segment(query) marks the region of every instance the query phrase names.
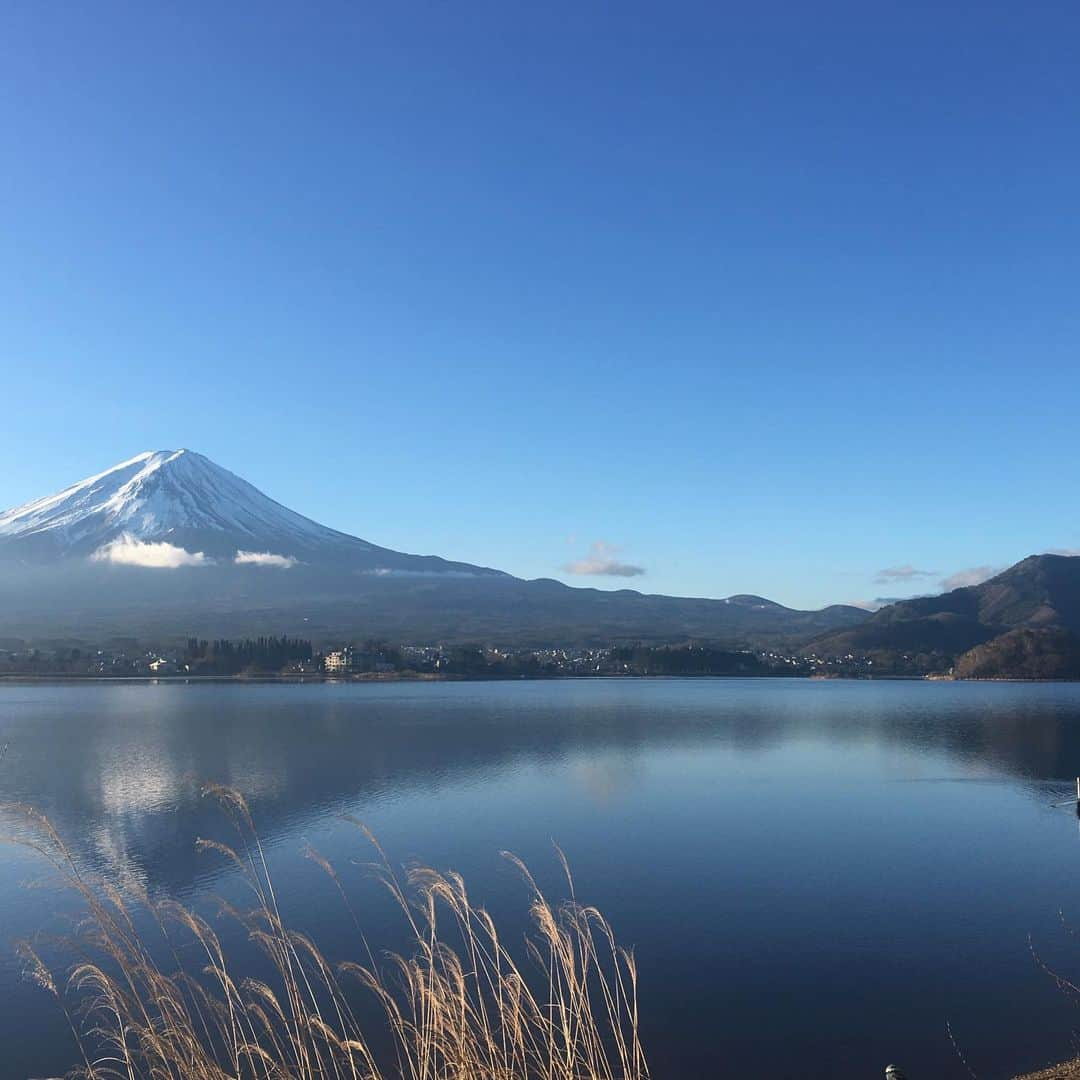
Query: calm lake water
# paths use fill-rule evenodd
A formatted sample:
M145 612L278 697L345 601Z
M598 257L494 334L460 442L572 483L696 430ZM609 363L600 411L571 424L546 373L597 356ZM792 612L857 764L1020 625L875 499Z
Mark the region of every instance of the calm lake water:
M29 801L48 813L86 867L134 875L152 889L202 904L237 887L214 854L195 854L195 836L222 834L219 815L198 796L201 781L224 781L249 794L292 922L310 931L331 958L359 957L354 931L326 877L301 853L308 842L336 863L362 903L365 930L377 944L395 945L399 924L361 867L371 854L341 812L363 818L397 862L419 860L464 872L473 894L516 929L528 894L499 851L517 852L551 891L561 896L553 839L568 853L580 898L601 907L639 960L646 1045L656 1077L875 1077L894 1059L915 1079L968 1076L945 1033L946 1021L978 1076L993 1080L1073 1051L1080 1012L1032 961L1028 935L1047 962L1080 979L1080 942L1063 931L1058 909L1080 926L1080 830L1072 808L1049 808L1070 794L1080 766L1080 686L757 680L582 681L471 684L160 684L0 685L0 801ZM56 1075L76 1059L52 1000L22 978L6 940L62 928L67 901L53 889L25 887L43 868L22 849L0 847L0 1076Z

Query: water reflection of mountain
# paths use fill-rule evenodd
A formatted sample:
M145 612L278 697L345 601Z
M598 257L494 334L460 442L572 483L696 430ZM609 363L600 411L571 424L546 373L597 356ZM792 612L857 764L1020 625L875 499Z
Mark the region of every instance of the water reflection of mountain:
M492 779L526 763L544 764L617 752L631 784L634 764L654 747L689 747L755 755L798 738L834 745L866 741L943 755L974 775L1003 775L1030 781L1070 779L1080 772L1080 688L1065 686L926 684L922 683L842 684L675 680L657 681L408 685L219 685L8 687L0 688L0 742L10 746L0 771L0 800L29 801L45 810L90 863L139 873L154 885L184 892L207 867L192 851L191 837L215 833L220 817L198 797L201 782L215 781L235 786L251 796L262 830L271 839L298 819L411 791L437 792L443 787ZM583 772L584 780L605 795L609 782Z

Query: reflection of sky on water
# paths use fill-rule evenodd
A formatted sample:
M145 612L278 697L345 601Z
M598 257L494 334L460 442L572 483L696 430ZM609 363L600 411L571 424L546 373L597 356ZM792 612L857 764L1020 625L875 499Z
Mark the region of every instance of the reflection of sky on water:
M202 781L229 783L248 793L293 915L339 957L352 947L332 889L299 853L308 841L331 858L364 901L365 926L393 940L393 924L355 863L371 855L341 812L365 819L397 859L419 858L465 871L473 891L511 920L517 918L522 886L496 854L507 847L523 855L554 891L559 881L550 841L566 849L581 893L607 911L641 958L655 1060L673 1073L740 1072L753 1060L759 1075L779 1075L807 1057L824 1062L822 1076L858 1075L898 1056L925 1074L948 1075L952 1050L942 1038L943 1017L1006 1070L1067 1049L1071 1016L1026 955L1028 930L1052 951L1060 944L1055 912L1080 893L1080 846L1070 810L1049 810L1080 770L1080 686L660 680L497 684L0 686L0 742L11 746L0 768L0 799L33 802L49 814L86 866L194 899L236 888L217 860L193 851L196 835L226 836L220 815L198 796ZM40 928L55 897L17 885L41 872L23 854L0 848L0 922L8 938ZM47 1040L52 1013L2 958L0 988L17 1006L0 1017L0 1039ZM690 1036L697 1028L716 1032L706 1047Z

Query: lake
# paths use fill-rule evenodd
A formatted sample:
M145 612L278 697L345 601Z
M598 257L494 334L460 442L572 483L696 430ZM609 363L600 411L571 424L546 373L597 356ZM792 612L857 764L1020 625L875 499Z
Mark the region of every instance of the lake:
M914 1078L968 1077L946 1032L946 1023L979 1078L993 1080L1071 1053L1080 1013L1032 959L1028 939L1053 967L1080 979L1080 944L1063 929L1058 910L1080 926L1080 831L1073 807L1050 808L1071 795L1080 766L1080 685L703 679L351 684L150 683L0 684L0 801L30 802L48 814L84 866L204 905L238 887L218 856L194 851L196 836L221 834L220 814L198 795L202 781L224 781L248 794L291 922L311 932L330 958L359 958L354 930L330 882L301 852L309 843L334 862L360 904L365 931L377 945L394 945L399 923L362 865L372 854L342 812L366 821L396 863L418 860L463 872L473 893L516 932L528 894L502 850L522 856L547 890L561 896L553 840L567 852L580 898L599 907L637 954L645 1044L655 1077L875 1077L894 1060ZM55 1003L21 976L9 939L62 929L69 901L48 886L27 889L43 867L22 848L0 847L0 1076L56 1075L76 1061Z

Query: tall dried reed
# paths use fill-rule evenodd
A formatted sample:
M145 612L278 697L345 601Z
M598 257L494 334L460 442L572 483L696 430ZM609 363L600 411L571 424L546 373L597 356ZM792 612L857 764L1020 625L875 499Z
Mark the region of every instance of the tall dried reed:
M285 925L257 830L243 796L228 788L210 787L204 793L217 800L236 828L236 842L198 841L234 866L252 893L252 907L222 906L269 960L270 978L241 977L232 967L222 940L207 920L174 900L155 899L140 888L87 878L49 821L29 807L14 807L32 828L27 844L50 863L85 906L86 918L70 941L78 959L60 980L28 941L18 945L27 973L63 1008L81 1057L74 1074L98 1080L224 1080L228 1078L316 1080L645 1080L648 1074L640 1039L634 954L618 946L609 925L596 909L576 902L567 861L562 860L571 899L553 907L522 863L511 856L531 890L531 929L520 950L507 947L490 915L470 900L461 876L420 867L399 878L375 840L355 821L377 852L376 871L406 918L410 945L405 954L385 954L381 968L364 942L362 961L328 962L310 938ZM369 992L385 1021L364 1029L357 1014ZM311 850L308 856L330 876L351 911L349 896L331 863Z

